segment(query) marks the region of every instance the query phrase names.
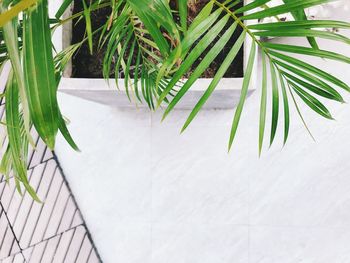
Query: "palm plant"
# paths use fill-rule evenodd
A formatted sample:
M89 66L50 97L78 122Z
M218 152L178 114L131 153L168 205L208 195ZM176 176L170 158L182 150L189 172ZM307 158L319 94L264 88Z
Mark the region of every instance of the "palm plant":
M22 191L23 186L35 199L39 201L27 178L27 154L29 144L33 144L31 137L31 129L35 129L49 148L54 149L56 135L60 131L71 146L78 150L67 129L65 120L61 114L57 100L57 90L65 65L85 41L93 52L93 39L98 36L98 45L106 49L103 65L103 75L107 80L113 73L111 65L115 59L114 68L115 79L123 72L126 92L128 97L147 103L150 109L155 110L161 105L165 105L164 119L171 112L196 81L224 48L235 32L239 34L203 95L192 110L182 129L183 132L195 117L212 94L248 38L250 45L250 50L244 76L240 99L234 115L229 143L230 150L235 137L251 80L258 49L261 53L262 64L261 81L261 97L259 131L259 153L260 155L265 136L268 90L271 89L271 131L268 143L273 144L281 114L279 104L283 103L284 144L288 139L290 118L289 104L294 104L302 120L296 98L297 96L314 111L327 119L332 119L330 112L319 98L343 102L339 89L350 91L350 87L340 79L294 56L294 54L316 57L350 63L350 59L342 54L320 49L317 43L317 37L350 44L350 39L336 32L320 30L334 27L349 29L350 24L342 21L318 20L307 20L304 9L326 3L330 0L285 0L278 6L270 5L271 0L254 0L243 5L244 0L208 0L192 21L188 21L188 10L191 5L196 4L195 0L82 0L84 10L67 18L61 17L73 0L64 0L54 19L48 16L48 0L0 0L0 69L7 61L11 61L11 71L7 79L6 92L0 96L5 100L6 119L0 124L6 127L7 137L1 162L0 171L8 176L12 169L18 192ZM86 30L84 39L59 53L55 52L51 39L51 31L73 19L85 21ZM106 23L94 31L91 22L91 13L98 9L108 7L112 10ZM270 37L306 37L310 46L289 45L272 43L263 40ZM294 17L294 21L282 22L278 16L289 13ZM257 21L269 17L275 17L277 22L261 24ZM202 56L200 63L193 69L192 65Z

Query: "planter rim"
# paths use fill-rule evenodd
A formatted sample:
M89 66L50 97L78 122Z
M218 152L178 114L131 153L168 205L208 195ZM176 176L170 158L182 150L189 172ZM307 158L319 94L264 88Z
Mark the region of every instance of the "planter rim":
M111 79L108 84L106 80L102 79L76 78L62 78L59 88L59 92L63 93L108 106L120 108L135 108L135 103L138 107L147 107L147 103L139 104L131 94L132 101L129 101L124 86L124 79L118 79L119 90L113 78ZM243 78L224 78L219 83L216 89L203 107L203 109L231 109L235 107L239 100ZM177 105L176 109L187 110L193 109L193 108L201 97L213 79L198 79ZM253 93L254 90L250 84L250 89L248 92L248 96Z

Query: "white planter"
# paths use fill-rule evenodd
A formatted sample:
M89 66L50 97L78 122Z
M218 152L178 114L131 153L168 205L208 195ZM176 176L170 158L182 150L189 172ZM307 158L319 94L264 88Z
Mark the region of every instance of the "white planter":
M72 95L96 102L111 106L120 107L135 107L135 103L129 101L125 93L123 79L118 79L118 85L121 90L118 91L115 80L111 79L108 86L106 81L102 79L83 79L63 78L59 87L59 91ZM210 109L221 109L234 108L237 104L240 96L243 78L223 78L220 82L208 101L203 108ZM192 109L209 85L212 79L199 79L191 88L189 92L185 96L182 101L178 104L177 109ZM54 44L59 47L64 46L62 47L68 46L68 42L70 38L66 31L61 34L63 37L54 39ZM247 60L250 51L251 43L251 39L247 36L244 46L244 68L246 68ZM250 95L256 83L256 69L257 63L255 64L250 84L250 90L248 95ZM257 21L248 21L249 25ZM137 105L141 107L146 105L145 103L142 105ZM246 4L251 0L245 0ZM53 9L58 7L52 6ZM256 62L258 56L256 56Z

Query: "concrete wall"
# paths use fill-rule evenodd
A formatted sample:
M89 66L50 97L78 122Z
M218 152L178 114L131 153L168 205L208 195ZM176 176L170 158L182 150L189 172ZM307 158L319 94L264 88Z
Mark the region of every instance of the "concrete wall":
M302 105L301 109L317 141L311 140L292 106L291 135L286 146L282 149L282 125L278 131L276 142L269 150L265 147L262 157L258 158L257 148L260 90L257 91L247 100L237 138L231 153L227 155L227 143L234 110L211 110L203 111L184 134L180 135L179 130L189 111L174 111L164 123L160 123L161 113L151 113L144 109L126 110L101 105L62 94L60 98L63 112L71 121L69 128L83 152L79 153L72 152L62 138L58 140L56 152L101 255L105 262L142 263L298 263L341 263L350 262L350 149L349 145L350 125L350 105L329 104L336 121L325 121ZM350 82L350 69L348 65L314 59L315 64ZM322 41L321 45L350 54L350 48L344 45L334 46L334 42ZM350 96L346 94L345 99L350 102Z

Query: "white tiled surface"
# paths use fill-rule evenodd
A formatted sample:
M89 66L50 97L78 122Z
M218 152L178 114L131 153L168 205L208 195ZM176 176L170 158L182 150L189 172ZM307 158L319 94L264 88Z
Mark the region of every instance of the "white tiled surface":
M249 263L249 250L247 249L249 244L248 233L248 227L244 227L230 224L194 224L154 223L152 242L153 240L152 260L148 262L158 263L167 262L202 262L219 263L226 262Z
M345 263L350 261L349 245L350 241L350 190L349 168L348 161L350 153L345 140L350 132L350 107L346 105L333 106L338 122L328 122L320 119L312 113L306 115L318 141L312 143L298 119L293 119L291 139L282 151L280 136L276 145L262 155L261 160L257 156L257 130L252 120L256 114L256 95L249 99L237 142L231 154L227 154L226 147L232 112L220 111L205 112L206 118L198 121L180 136L178 123L185 112L175 112L167 122L159 125L157 113L149 118L144 112L132 111L127 113L63 95L62 99L72 121L70 127L83 153L73 153L60 140L57 152L104 262L148 263L169 262L179 263L248 262L253 263L296 262L319 263L328 262ZM149 124L139 123L138 116L143 115ZM94 121L99 118L107 120L100 120L98 126L94 128ZM83 119L80 111L85 112Z
M335 262L344 263L349 262L350 257L349 244L349 237L350 233L349 228L337 228L289 227L253 227L251 233L251 262L268 263L288 263L303 262L322 263Z
M57 144L57 152L103 260L107 263L217 263L346 263L350 262L350 150L349 146L350 122L350 105L329 104L336 121L327 121L318 117L303 106L301 109L318 142L312 142L292 106L291 134L287 145L282 149L282 129L280 125L276 144L267 151L267 143L261 159L257 158L258 118L260 95L258 91L247 100L235 144L230 155L226 152L233 111L203 111L184 134L178 135L182 124L189 112L174 111L165 122L160 125L160 113L151 114L143 110L129 110L113 109L65 95L60 96L63 111L71 120L70 128L83 153L73 153L61 138ZM318 60L314 64L326 66L329 71L350 83L350 66ZM321 42L321 46L331 46L330 42ZM350 96L345 95L346 101L350 102ZM339 50L345 46L332 46Z

